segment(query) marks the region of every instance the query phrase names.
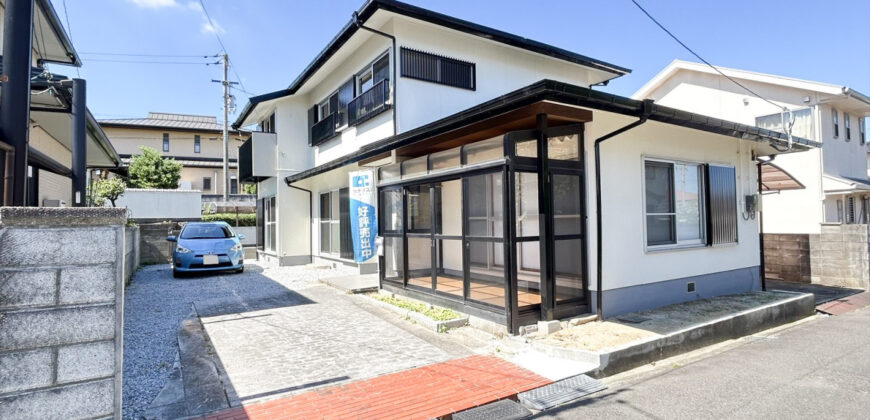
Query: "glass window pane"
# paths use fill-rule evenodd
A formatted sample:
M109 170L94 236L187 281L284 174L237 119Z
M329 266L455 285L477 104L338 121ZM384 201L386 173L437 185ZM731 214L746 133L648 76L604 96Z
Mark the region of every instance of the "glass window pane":
M460 297L464 295L463 274L463 263L462 240L443 240L436 240L436 290L455 295Z
M405 161L402 164L402 172L403 176L411 176L423 174L427 173L427 160L428 156L423 156Z
M386 232L400 232L403 226L402 201L402 191L397 189L390 190L381 190L381 208L382 216L381 221L382 229Z
M396 163L394 164L384 166L379 169L379 178L383 181L392 180L400 178L401 174L401 163Z
M499 136L494 138L473 143L464 146L464 153L466 157L466 164L472 164L490 161L505 157L504 156L503 136Z
M568 160L575 161L579 160L579 134L573 134L571 135L548 137L548 158L555 160Z
M674 232L674 220L675 216L669 215L647 215L647 244L651 246L669 244L675 244L676 240Z
M329 193L322 193L320 196L320 217L321 221L330 219L330 212L331 208L330 195Z
M458 179L435 184L436 202L436 218L437 222L436 233L445 235L458 236L462 235L462 181Z
M557 235L581 234L582 230L580 184L580 177L576 175L561 175L555 174L553 178L552 188L553 192L554 232Z
M467 177L467 188L465 201L468 215L468 235L475 236L502 237L503 231L502 173L495 173Z
M536 138L531 140L521 141L516 142L516 155L519 157L537 158L537 142Z
M583 275L582 256L582 240L578 239L570 240L556 240L555 245L555 293L557 302L570 300L583 297L585 288Z
M268 213L267 221L270 222L275 222L276 220L275 203L275 197L271 197L268 201L268 209L267 213Z
M541 279L540 274L540 241L533 241L531 242L521 242L517 243L517 288L518 294L517 299L519 308L539 304L541 303L540 292Z
M519 172L515 174L516 224L516 237L531 236L537 236L539 232L538 182L538 177L536 173L521 173Z
M700 184L699 165L692 165L678 164L675 168L677 180L676 199L677 225L678 241L692 240L702 240L701 231Z
M646 209L646 213L674 213L673 196L673 165L669 163L650 161L646 161L645 166Z
M379 59L372 65L373 73L373 84L377 84L379 82L383 80L389 79L390 68L389 67L389 55L385 55Z
M333 254L340 254L341 235L340 232L340 224L336 221L332 221L330 224L330 252Z
M504 307L505 295L504 254L503 244L495 242L469 241L469 263L470 267L469 280L469 294L468 298L498 307Z
M455 148L431 154L430 162L432 170L444 169L458 167L460 166L460 148Z
M407 206L409 229L411 231L428 231L431 229L430 204L430 190L428 185L422 186L413 186L407 188Z
M398 237L384 237L384 276L385 280L402 282L404 275L403 271L404 263L404 252L402 242L402 238Z
M431 239L428 237L407 237L408 255L408 284L415 285L420 287L431 288L432 285L431 280L432 269L431 258Z
M330 221L321 221L320 226L320 242L321 246L320 249L321 253L330 253Z

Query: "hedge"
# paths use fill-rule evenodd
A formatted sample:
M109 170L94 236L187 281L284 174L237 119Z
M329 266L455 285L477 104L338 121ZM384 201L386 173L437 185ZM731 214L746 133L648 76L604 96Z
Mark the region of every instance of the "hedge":
M218 213L214 214L203 214L201 219L205 222L223 221L233 226L237 226L236 221L238 216L238 226L256 226L256 214L250 213L240 213L237 215L234 213Z

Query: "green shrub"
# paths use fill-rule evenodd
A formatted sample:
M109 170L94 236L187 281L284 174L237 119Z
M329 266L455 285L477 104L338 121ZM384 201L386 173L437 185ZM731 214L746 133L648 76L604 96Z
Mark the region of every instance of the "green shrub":
M405 309L420 313L436 321L445 321L455 319L460 317L460 314L449 309L433 307L423 303L419 303L410 301L395 297L378 294L372 294L373 298L380 301Z
M240 213L237 215L234 213L218 213L214 214L202 214L202 221L206 222L223 221L232 226L237 226L236 221L238 216L238 226L244 227L247 226L256 226L256 214L250 213Z

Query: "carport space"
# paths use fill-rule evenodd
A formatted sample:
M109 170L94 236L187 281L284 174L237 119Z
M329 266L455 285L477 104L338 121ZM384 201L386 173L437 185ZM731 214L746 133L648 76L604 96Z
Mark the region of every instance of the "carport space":
M469 351L413 324L397 319L390 313L383 318L378 315L384 310L322 284L319 280L353 274L352 268L316 269L309 267L266 267L249 261L243 274L224 273L173 279L169 265L145 266L137 272L125 294L124 418L140 418L162 390L172 388L173 365L180 359L180 377L194 371L183 366L186 359L207 360L215 365L230 404L235 405L284 394L295 394L317 388L370 377L468 355ZM184 319L195 320L194 307L212 347L202 357L178 354L178 342L183 338L179 327ZM185 377L185 386L204 382ZM197 415L195 408L187 407L185 413ZM179 396L194 394L185 388Z
M240 311L240 307L250 304L253 309L263 306L261 297L237 296L195 303L205 330L211 341L225 379L225 387L232 406L282 394L303 392L319 387L368 378L400 370L443 361L460 354L450 353L370 312L358 301L328 286L318 285L296 291L304 300L288 300L286 305L277 305L260 310Z

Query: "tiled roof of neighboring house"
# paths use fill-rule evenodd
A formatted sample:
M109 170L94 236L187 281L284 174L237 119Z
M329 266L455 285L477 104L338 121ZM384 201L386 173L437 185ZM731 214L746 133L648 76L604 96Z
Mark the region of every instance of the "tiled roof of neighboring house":
M173 159L184 167L205 167L222 168L223 164L222 161L190 160L180 159ZM122 157L122 166L129 166L131 158L127 157ZM235 159L231 159L228 163L230 168L236 168L237 166Z
M223 125L218 122L216 117L210 116L179 114L156 112L149 112L147 118L111 119L104 119L99 121L101 125L118 127L125 126L130 127L163 128L192 130L223 131ZM236 132L237 130L230 129L230 131Z

